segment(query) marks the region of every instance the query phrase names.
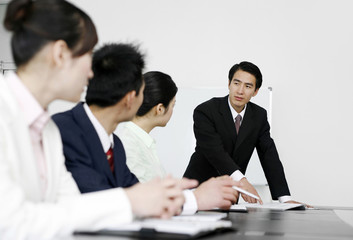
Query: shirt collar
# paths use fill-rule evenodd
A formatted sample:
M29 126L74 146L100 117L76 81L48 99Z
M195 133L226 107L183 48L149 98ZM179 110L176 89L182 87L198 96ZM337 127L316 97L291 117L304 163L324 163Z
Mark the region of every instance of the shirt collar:
M11 72L8 75L7 80L11 90L12 90L18 103L20 108L24 115L25 121L29 127L34 128L40 132L41 132L49 120L50 116L48 112L42 108L42 107L32 94L19 78L17 74Z
M95 129L102 145L105 153L109 150L110 147L114 148L113 134L108 135L104 128L96 118L92 112L89 107L85 102L83 105L83 106L86 113L88 117Z
M133 133L137 135L145 145L149 148L154 144L155 144L155 140L145 131L140 127L138 125L131 121L125 123L125 127L130 129Z
M238 114L241 115L242 118L241 119L245 118L244 117L245 112L247 107L247 103L245 106L243 110L239 113L237 113L233 107L232 108L230 101L228 96L228 104L233 118L233 122L234 120ZM242 120L241 121L242 123Z

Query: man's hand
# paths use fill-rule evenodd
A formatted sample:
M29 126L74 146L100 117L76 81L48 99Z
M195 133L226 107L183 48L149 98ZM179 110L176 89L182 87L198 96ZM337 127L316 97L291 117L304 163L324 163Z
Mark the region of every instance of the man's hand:
M159 179L157 178L145 183L139 183L129 188L125 189L127 195L130 201L133 213L138 216L143 217L153 217L170 218L170 217L180 213L185 200L182 192L184 188L191 188L197 186L197 181L193 180L184 179L180 180L175 179L171 177L168 177L164 179Z
M248 181L245 177L241 179L240 182L242 185L242 189L243 189L259 197L259 200L256 199L249 196L245 194L241 193L241 195L245 202L252 203L256 203L257 201L261 204L263 204L261 197L259 195L254 187Z
M240 183L235 181L229 176L223 176L215 178L211 178L205 182L203 182L200 186L195 189L194 194L196 198L198 206L198 210L209 210L214 208L229 209L231 205L237 202L239 196L237 191L232 188L232 186L236 186L240 187Z
M190 189L194 188L198 186L198 181L193 179L183 178L180 180L178 180L179 188L180 186L182 190ZM168 177L170 177L169 175Z
M290 200L285 202L286 203L298 204L302 204L306 207L304 208L314 208L314 207L308 204L303 203L295 201L296 200Z

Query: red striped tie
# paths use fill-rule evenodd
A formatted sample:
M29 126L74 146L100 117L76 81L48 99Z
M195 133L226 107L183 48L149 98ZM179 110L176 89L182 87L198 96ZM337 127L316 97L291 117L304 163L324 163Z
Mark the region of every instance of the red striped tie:
M114 160L113 153L113 149L110 147L106 154L107 156L108 162L111 170L114 174Z

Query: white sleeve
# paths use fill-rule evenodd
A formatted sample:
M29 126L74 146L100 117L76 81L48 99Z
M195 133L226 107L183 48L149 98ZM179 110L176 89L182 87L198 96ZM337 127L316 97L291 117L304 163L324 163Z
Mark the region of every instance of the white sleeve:
M246 177L238 170L236 170L231 176L235 181L239 181L244 177ZM284 196L278 197L279 202L282 203L292 200L292 197L288 195Z
M196 198L192 190L184 190L183 192L185 200L185 204L184 202L183 209L181 215L191 215L196 213L198 209L197 202Z
M231 176L234 181L239 181L243 178L245 177L239 170L235 170L237 171L233 172Z
M279 197L278 198L278 199L280 203L284 203L288 201L291 201L292 199L292 197L288 195L283 196Z

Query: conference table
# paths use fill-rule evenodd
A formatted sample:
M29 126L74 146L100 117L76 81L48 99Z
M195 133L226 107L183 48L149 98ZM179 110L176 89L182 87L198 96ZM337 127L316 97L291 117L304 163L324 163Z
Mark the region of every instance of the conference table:
M221 233L217 233L202 237L200 239L214 240L243 239L247 240L256 239L268 240L272 239L277 240L281 239L285 240L300 239L304 240L323 239L335 239L339 240L348 239L353 240L353 208L325 207L316 207L316 209L306 210L296 210L278 211L266 209L250 209L247 213L235 212L231 212L227 214L232 223L235 230ZM74 235L71 239L78 240L96 240L125 239L138 239L136 238L131 238L115 236L101 236L79 235Z

